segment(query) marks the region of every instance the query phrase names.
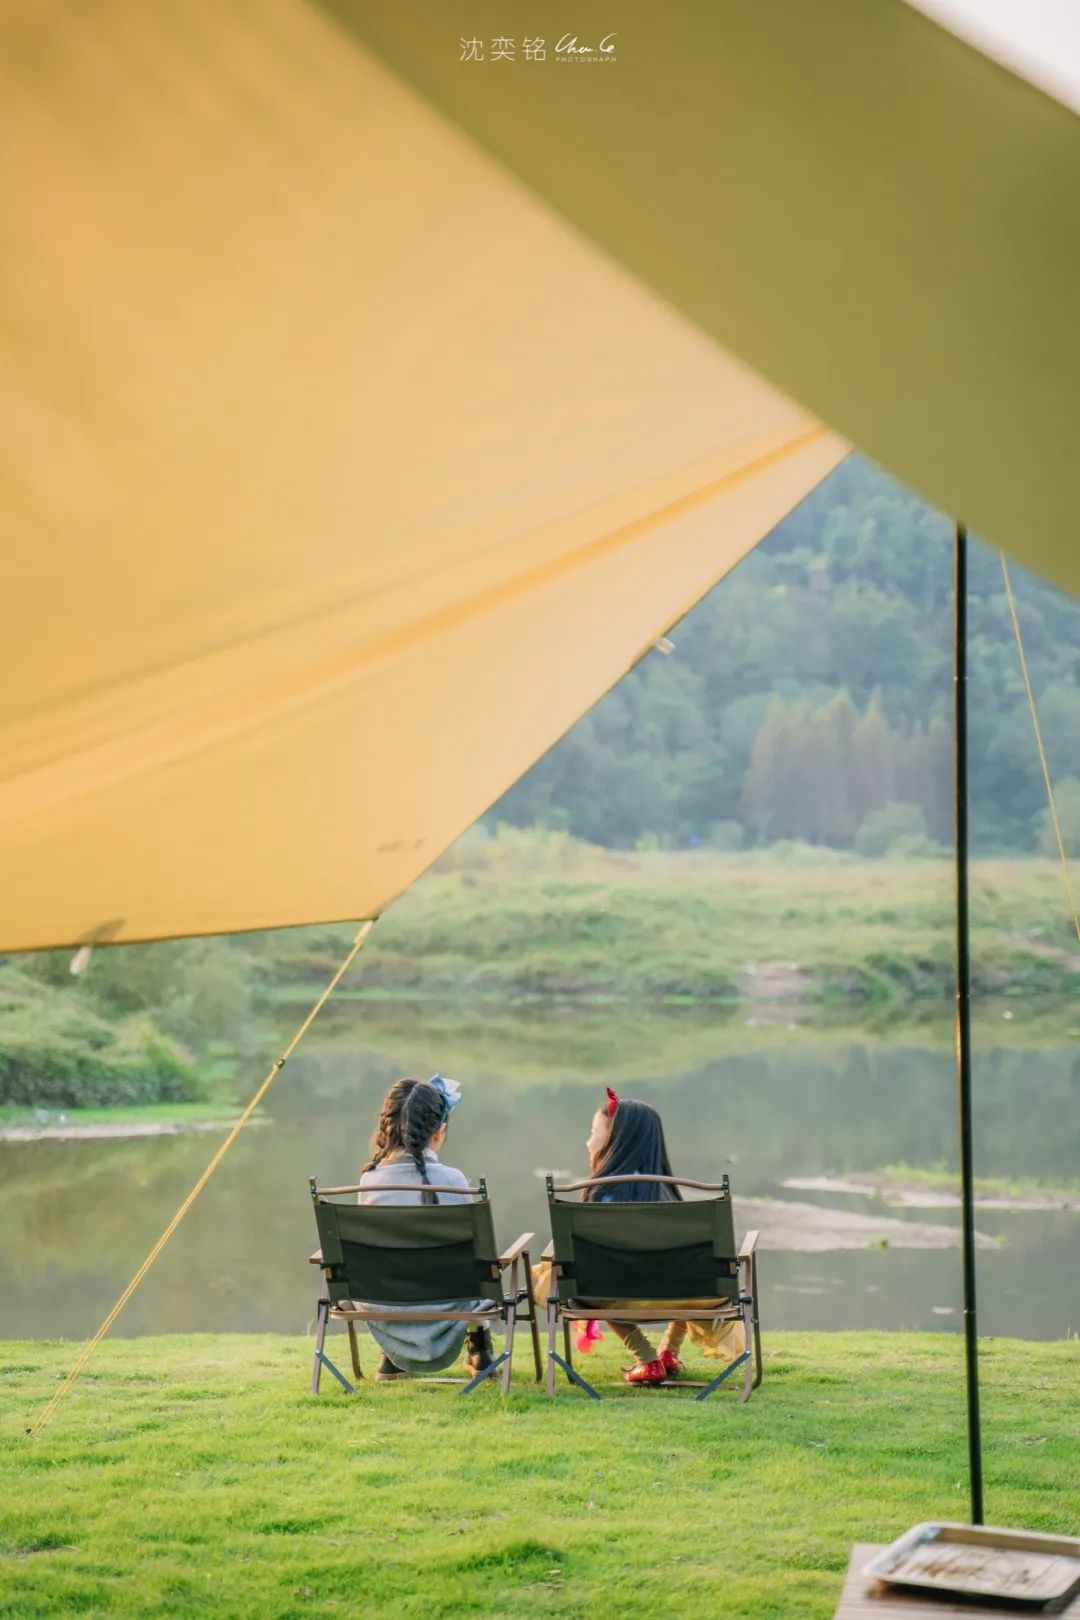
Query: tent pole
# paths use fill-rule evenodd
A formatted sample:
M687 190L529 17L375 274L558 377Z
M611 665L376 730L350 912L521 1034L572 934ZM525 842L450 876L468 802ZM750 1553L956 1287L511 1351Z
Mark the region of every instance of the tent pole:
M966 1361L967 1418L972 1524L984 1523L977 1339L971 1088L970 984L968 851L967 560L967 529L961 522L955 528L954 577L954 735L956 871L956 1041L962 1209L963 1309Z

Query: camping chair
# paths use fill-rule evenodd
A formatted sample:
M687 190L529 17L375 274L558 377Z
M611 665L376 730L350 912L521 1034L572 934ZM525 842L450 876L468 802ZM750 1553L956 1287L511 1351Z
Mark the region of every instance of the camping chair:
M325 1366L349 1394L356 1389L323 1351L329 1320L347 1323L353 1372L358 1382L363 1376L356 1333L357 1321L461 1321L486 1325L504 1323L507 1344L491 1365L470 1379L440 1378L439 1382L463 1383L462 1394L468 1394L502 1367L502 1392L510 1387L515 1327L522 1313L531 1325L536 1382L542 1379L540 1342L533 1297L529 1250L534 1234L525 1232L506 1252L497 1252L486 1184L455 1190L454 1200L435 1205L337 1204L332 1198L358 1194L359 1186L319 1188L314 1177L309 1182L321 1247L309 1259L322 1268L325 1281L318 1305L311 1392L319 1393L321 1370ZM433 1301L451 1299L488 1300L484 1310L415 1309ZM386 1186L379 1191L416 1191L416 1186Z
M755 1232L749 1233L737 1253L728 1176L719 1185L657 1175L608 1177L557 1186L549 1175L546 1180L553 1240L542 1256L553 1265L548 1308L547 1394L554 1397L556 1365L594 1400L602 1398L573 1366L570 1323L600 1317L626 1322L654 1322L663 1317L685 1321L742 1320L745 1332L745 1351L707 1384L684 1385L698 1390L693 1399L703 1401L740 1365L744 1368L742 1402L746 1402L762 1378ZM680 1202L581 1202L563 1197L591 1186L609 1186L644 1179L695 1190L712 1196ZM555 1351L560 1323L564 1331L564 1356Z

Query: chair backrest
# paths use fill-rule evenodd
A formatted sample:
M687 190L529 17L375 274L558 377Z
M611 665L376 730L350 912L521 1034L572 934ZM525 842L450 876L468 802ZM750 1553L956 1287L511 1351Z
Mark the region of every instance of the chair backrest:
M501 1277L491 1211L484 1182L464 1196L436 1205L356 1204L357 1187L319 1190L314 1180L309 1181L331 1303L354 1300L393 1305L420 1305L443 1301L501 1298ZM332 1196L352 1193L354 1202L335 1203Z
M685 1201L629 1202L579 1202L582 1186L612 1184L630 1178L599 1178L594 1182L556 1188L551 1177L546 1180L560 1298L596 1301L732 1300L739 1295L739 1270L729 1183L705 1188L712 1195ZM704 1188L707 1184L677 1181L677 1185Z

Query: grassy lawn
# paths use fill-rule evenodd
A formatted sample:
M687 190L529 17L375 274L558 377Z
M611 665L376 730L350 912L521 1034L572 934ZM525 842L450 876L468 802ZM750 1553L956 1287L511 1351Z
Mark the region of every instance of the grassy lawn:
M776 1334L766 1337L766 1382L745 1409L725 1390L701 1406L671 1395L630 1392L613 1382L619 1363L610 1337L589 1366L616 1398L599 1407L564 1388L551 1404L525 1383L526 1357L509 1401L486 1389L465 1401L445 1386L367 1387L353 1400L331 1387L316 1401L307 1392L310 1344L302 1339L224 1335L109 1342L38 1441L21 1434L72 1359L73 1346L22 1342L0 1345L0 1616L88 1615L305 1617L329 1614L460 1616L724 1614L749 1619L831 1617L853 1540L888 1540L919 1519L966 1516L965 1450L960 1341L950 1335ZM1073 1532L1080 1517L1078 1346L993 1341L983 1349L988 1519Z

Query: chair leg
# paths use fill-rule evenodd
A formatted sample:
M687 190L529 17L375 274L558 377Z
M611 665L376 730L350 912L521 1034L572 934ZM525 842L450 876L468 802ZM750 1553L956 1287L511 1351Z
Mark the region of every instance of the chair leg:
M317 1320L311 1389L313 1394L318 1395L320 1391L323 1346L325 1338L329 1307L329 1301L325 1291L317 1303Z
M324 1352L324 1345L330 1310L330 1301L325 1291L318 1301L317 1312L317 1325L312 1374L312 1393L316 1395L320 1393L321 1372L324 1365L349 1394L357 1393L354 1388Z
M755 1367L753 1383L755 1389L761 1384L763 1375L763 1367L759 1315L760 1310L757 1271L757 1260L755 1255L752 1261L751 1273L752 1285L753 1334Z
M524 1270L525 1280L525 1290L528 1308L535 1374L535 1383L540 1384L543 1380L543 1365L539 1327L537 1316L531 1266L526 1255Z
M512 1373L512 1358L517 1314L515 1301L512 1299L508 1307L506 1329L506 1357L501 1376L501 1384L502 1392L505 1396L509 1391Z
M364 1379L359 1354L358 1342L355 1323L350 1318L347 1322L352 1366L354 1374L358 1381Z
M752 1298L744 1302L743 1315L745 1350L742 1402L744 1404L749 1400L754 1386L754 1370L753 1347L754 1315Z
M549 1300L548 1307L548 1352L546 1374L546 1392L548 1396L553 1398L556 1393L555 1389L556 1343L558 1328L557 1304L555 1300Z
M564 1320L563 1326L564 1346L564 1359L568 1369L573 1369L573 1356L571 1326L569 1320ZM568 1371L568 1381L573 1382L572 1374Z
M701 1402L708 1398L727 1378L741 1366L748 1368L750 1364L750 1352L745 1351L726 1366L722 1372L691 1397L693 1402Z

